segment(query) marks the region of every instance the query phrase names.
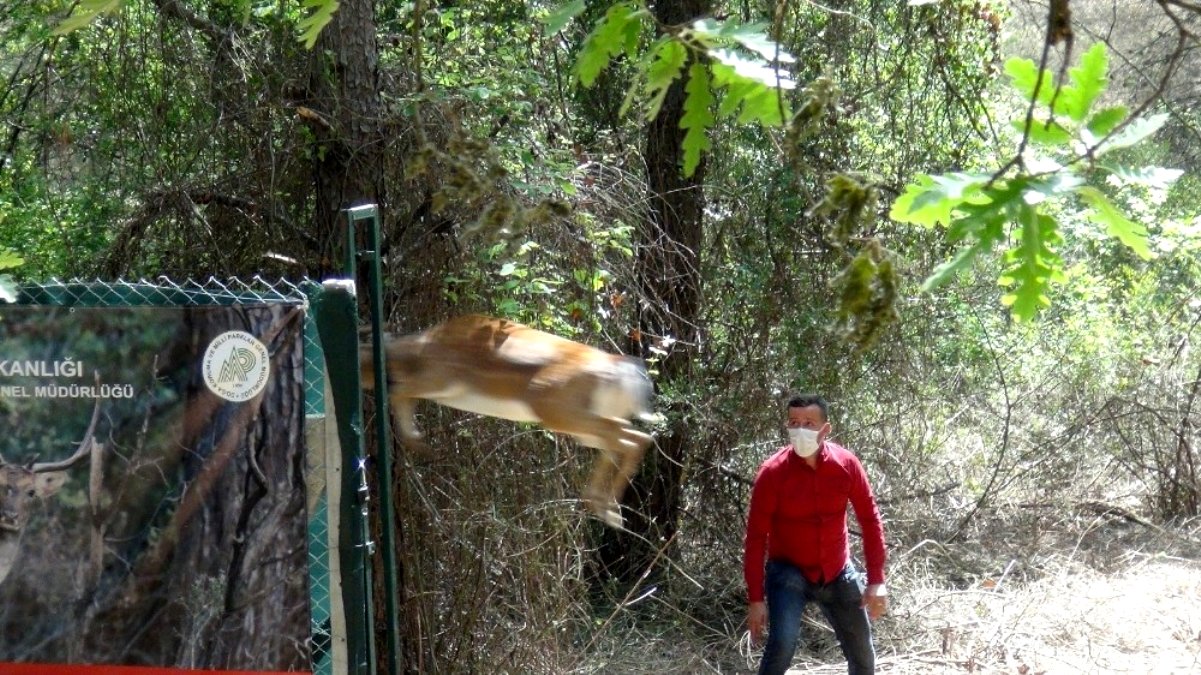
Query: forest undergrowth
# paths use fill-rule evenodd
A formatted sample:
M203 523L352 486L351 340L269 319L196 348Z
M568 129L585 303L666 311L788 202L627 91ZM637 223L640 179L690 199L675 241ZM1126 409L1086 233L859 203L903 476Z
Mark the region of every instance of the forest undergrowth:
M1096 673L1196 673L1201 666L1201 519L1162 528L1123 508L1097 503L1015 504L982 511L970 536L954 542L893 540L889 567L890 613L875 624L879 673L1001 673L1022 675ZM617 622L577 672L610 673L755 673L760 652L750 645L740 604L721 605L724 612L705 619L665 601L647 600L660 620ZM801 641L791 673L846 673L845 665L829 627L813 607L807 613Z

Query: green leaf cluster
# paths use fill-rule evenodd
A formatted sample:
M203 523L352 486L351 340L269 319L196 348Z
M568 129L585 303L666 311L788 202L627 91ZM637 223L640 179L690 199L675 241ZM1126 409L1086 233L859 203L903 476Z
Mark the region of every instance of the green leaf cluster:
M306 49L311 49L315 44L321 32L332 20L340 5L339 0L302 0L301 7L304 14L297 19L296 26L299 41L303 43ZM56 35L65 35L86 27L103 15L120 13L125 5L125 0L80 0L68 16L57 23L51 32ZM255 10L248 1L243 0L235 7L243 24L253 11L263 14L273 11L269 8Z
M334 14L341 4L336 0L304 0L302 6L310 12L299 21L297 27L300 32L300 41L304 43L306 49L311 49L315 44L321 32L332 20Z
M831 282L831 286L836 289L838 301L835 327L839 329L840 337L853 346L857 352L862 352L875 344L884 331L899 318L896 308L898 277L891 258L876 239L872 239L852 258L850 262Z
M1115 149L1131 147L1153 134L1164 123L1164 115L1130 119L1124 106L1095 108L1107 88L1108 57L1104 45L1098 43L1083 54L1080 65L1069 70L1067 81L1056 84L1050 70L1040 70L1028 59L1010 59L1005 68L1013 88L1029 103L1025 116L1011 122L1021 136L1017 157L995 174L956 172L939 175L919 175L893 203L889 216L900 222L946 227L948 241L962 245L957 254L937 268L925 281L923 288L931 291L968 267L976 258L1003 244L1003 270L997 282L1007 290L1001 300L1018 320L1031 320L1050 303L1049 286L1064 280L1064 262L1058 251L1063 242L1063 214L1079 214L1144 260L1152 256L1147 228L1131 219L1097 184L1105 185L1107 176L1118 177L1120 183L1167 187L1181 172L1155 167L1128 167L1099 159Z
M0 270L5 270L14 268L23 264L24 260L14 252L9 249L0 248Z
M641 21L650 13L633 3L618 3L610 7L603 17L597 21L584 43L576 63L575 70L577 78L586 87L592 86L598 76L609 64L612 59L623 53L630 57L636 56L642 26Z
M584 87L591 87L614 59L624 55L635 67L634 85L627 91L623 114L638 102L646 119L655 118L670 87L683 77L685 90L684 115L680 127L685 128L683 174L692 175L699 164L701 155L712 147L707 135L719 119L732 119L741 124L755 123L770 128L782 127L791 115L783 92L795 88L795 82L781 68L796 59L767 36L765 24L703 19L682 27L669 27L641 53L642 27L651 14L640 2L618 2L593 24L575 62L575 76ZM586 6L578 0L561 7L546 19L546 34L554 34L566 27Z
M125 0L81 0L69 15L55 26L52 32L57 35L65 35L88 25L100 15L119 12Z
M9 302L16 302L16 284L11 275L7 274L0 274L0 301ZM0 270L5 270L14 268L24 264L24 260L14 252L8 249L0 248Z
M716 120L711 110L714 102L708 70L700 64L693 64L690 69L689 78L685 89L687 94L684 105L684 114L679 125L687 131L682 143L684 153L684 170L686 175L690 175L699 164L702 152L710 149L711 145L706 132Z

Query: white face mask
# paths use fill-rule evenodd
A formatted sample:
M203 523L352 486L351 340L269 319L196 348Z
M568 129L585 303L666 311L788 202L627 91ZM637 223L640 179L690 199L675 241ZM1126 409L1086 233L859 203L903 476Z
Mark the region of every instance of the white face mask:
M819 431L796 427L788 429L788 434L794 450L799 457L806 458L811 456L818 450L818 441Z

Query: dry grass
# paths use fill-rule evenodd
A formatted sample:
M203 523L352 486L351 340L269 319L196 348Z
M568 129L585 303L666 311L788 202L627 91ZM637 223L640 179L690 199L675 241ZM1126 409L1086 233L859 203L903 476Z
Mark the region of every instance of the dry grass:
M877 624L878 673L1089 674L1201 673L1201 524L1172 531L1107 515L1090 519L1058 518L1059 532L1046 531L999 568L980 563L978 573L963 569L966 560L986 560L981 542L967 542L952 546L926 541L894 556L890 569L893 607L889 616ZM596 643L580 673L754 673L760 652L750 648L740 616L728 615L725 629L682 616L679 610L653 598L668 611L653 611L660 621L629 619ZM808 614L802 644L795 658L792 673L845 674L845 667L831 633L815 612ZM982 528L996 537L1001 518ZM1013 522L1003 523L1009 532L1022 532Z
M1201 670L1201 612L1196 604L1201 595L1201 563L1166 555L1129 554L1115 572L1105 573L1069 559L1051 562L1057 569L1032 583L1007 584L1004 579L987 579L975 588L949 590L931 585L906 590L904 602L891 620L897 626L888 631L901 634L905 624L912 632L909 639L894 638L882 645L881 671L903 673L1191 673Z

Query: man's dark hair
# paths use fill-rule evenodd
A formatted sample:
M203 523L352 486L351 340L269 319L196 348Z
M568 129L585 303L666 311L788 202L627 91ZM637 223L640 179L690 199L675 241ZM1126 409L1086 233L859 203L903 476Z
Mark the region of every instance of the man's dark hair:
M788 408L804 408L812 406L817 406L821 410L823 421L829 421L828 408L828 403L822 396L815 394L801 394L793 397L788 403Z

